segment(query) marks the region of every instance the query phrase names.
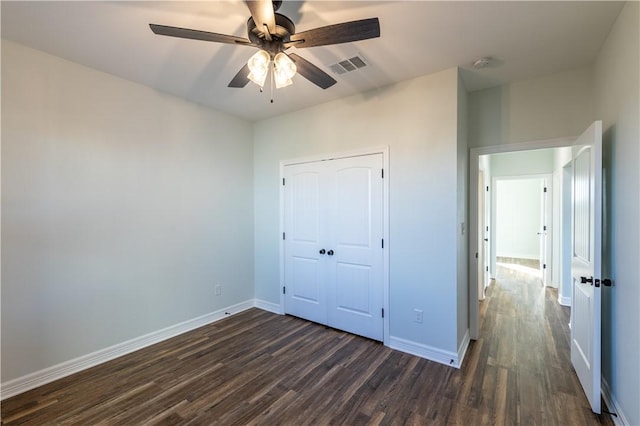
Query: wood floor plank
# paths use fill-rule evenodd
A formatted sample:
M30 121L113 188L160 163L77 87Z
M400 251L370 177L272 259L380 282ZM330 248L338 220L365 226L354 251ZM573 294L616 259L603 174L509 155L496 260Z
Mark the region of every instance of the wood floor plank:
M1 411L3 425L79 424L84 425L340 425L505 425L530 424L553 425L613 425L609 416L592 414L570 362L569 341L569 309L558 305L556 290L543 287L539 280L505 264L499 266L498 277L487 290L487 298L480 303L481 320L480 338L470 344L464 363L459 370L393 350L376 342L299 319L251 309L220 321L3 401Z

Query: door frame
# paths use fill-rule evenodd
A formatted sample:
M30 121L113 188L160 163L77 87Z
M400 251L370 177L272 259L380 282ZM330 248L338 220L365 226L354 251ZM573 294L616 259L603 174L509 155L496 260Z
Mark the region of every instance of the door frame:
M498 195L497 186L497 181L530 180L538 180L542 181L542 185L548 188L546 198L550 196L553 189L552 174L545 173L539 174L514 175L491 177L491 185L492 189L490 197L491 212L490 217L490 233L489 237L494 243L494 255L489 254L489 262L491 270L496 271L497 247L497 199ZM542 275L543 264L547 264L550 272L552 265L550 253L549 244L552 235L549 232L546 236L542 237L538 237L538 248L540 253L542 253L542 244L547 244L547 249L543 256L541 256L540 261L541 278L545 286L551 286L544 279ZM551 215L552 201L548 198L544 210L540 211L540 219L549 229L553 229L553 224L551 221ZM546 241L542 241L543 237Z
M560 279L558 285L558 301L561 305L571 307L572 296L571 269L571 205L572 181L572 161L570 161L561 168L561 192L560 221L561 225L560 246L560 260L559 264L560 270Z
M471 340L477 340L479 336L479 295L477 283L478 278L476 253L480 250L477 245L478 237L478 195L476 189L478 185L479 157L483 155L551 148L558 148L571 146L576 137L568 137L507 144L470 148L469 153L469 188L475 188L469 191L469 220L468 271L468 278L469 304L468 308L469 318L469 332Z
M383 307L384 311L383 324L383 342L384 346L389 346L389 320L390 316L389 301L389 282L389 262L391 247L391 242L389 236L389 180L391 175L389 164L389 146L379 146L353 150L319 154L289 159L281 160L279 168L280 178L278 183L280 187L279 237L280 279L279 284L280 302L279 313L284 314L284 307L285 301L283 291L285 276L285 245L282 237L285 227L284 219L285 205L283 180L285 167L290 165L331 160L378 154L382 154L384 175L383 180L383 237L384 241L383 262Z
M478 280L477 278L478 294L478 300L484 300L485 296L485 290L488 282L487 278L489 274L488 270L487 255L487 243L488 237L485 230L486 226L486 198L484 170L479 170L478 177L477 193L478 207L477 226L479 231L477 236L478 238L477 242L478 246L477 268Z

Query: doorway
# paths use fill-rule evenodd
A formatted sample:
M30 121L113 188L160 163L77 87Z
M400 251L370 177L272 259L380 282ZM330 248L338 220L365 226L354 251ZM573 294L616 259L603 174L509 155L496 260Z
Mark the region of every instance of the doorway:
M493 184L494 188L491 213L492 224L494 229L495 253L491 260L498 265L517 268L524 272L539 278L544 286L554 286L550 279L550 273L552 265L551 256L554 242L550 239L553 228L551 224L551 215L552 203L549 196L552 191L551 182L551 175L540 175L526 176L522 175L513 177L493 177Z
M570 145L574 139L567 138L517 144L475 148L470 149L470 188L479 188L481 184L479 177L484 176L488 196L494 210L487 213L487 209L479 210L483 204L481 191L469 191L470 230L469 240L481 242L483 233L488 236L489 277L494 280L496 273L496 248L495 199L496 178L510 178L533 177L546 179L547 195L546 204L541 196L539 215L547 214L546 235L544 225L533 234L539 244L544 236L546 254L542 253L535 257L552 259L547 262L540 262L541 270L540 277L544 278L543 271L546 275L547 285L558 287L560 283L553 281L552 269L555 265L551 256L554 249L560 251L559 247L553 247L552 230L553 209L560 206L553 206L553 192L552 177L553 171L567 163L566 157L570 160ZM475 284L481 281L481 267L469 267L470 292L469 303L469 320L470 338L477 339L479 335L479 320L481 293L480 285ZM469 265L474 265L479 256L480 247L476 244L469 244ZM487 218L488 232L482 229L478 219L483 212ZM539 167L546 155L549 166L543 169ZM538 251L542 245L537 244ZM558 231L562 227L558 224ZM559 186L556 191L563 187Z
M567 186L560 184L557 190L563 191L559 198L570 200L571 216L570 258L571 262L570 268L566 268L564 255L558 266L571 270L570 284L572 288L571 305L565 312L570 312L571 322L568 327L570 340L570 355L571 363L594 413L601 413L601 376L600 371L601 308L600 304L601 286L612 285L610 280L601 278L602 184L602 121L595 121L577 138L560 145L560 140L523 144L519 146L509 146L471 149L470 185L477 184L476 179L480 165L479 156L493 151L525 154L536 149L554 148L553 172L558 179L563 179L568 175L567 163L571 161L571 196L567 196ZM474 268L470 268L470 334L473 339L479 338L479 305L474 276ZM470 206L471 216L478 215L478 201L476 191L470 191ZM561 210L553 215L558 218L558 226L567 226ZM473 242L479 232L477 227L470 229L470 238ZM475 245L470 250L469 257L479 248ZM557 203L556 209L561 209L562 203ZM471 226L475 221L472 216L470 221ZM565 273L552 275L563 277ZM559 235L567 234L560 230Z

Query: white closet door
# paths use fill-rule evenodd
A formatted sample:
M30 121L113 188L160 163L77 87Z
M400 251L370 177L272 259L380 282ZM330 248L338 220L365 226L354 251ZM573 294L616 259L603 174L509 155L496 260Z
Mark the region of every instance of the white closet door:
M285 169L285 241L285 312L289 314L324 324L327 324L327 298L325 286L326 276L325 256L319 252L323 245L322 236L326 234L326 187L323 183L323 175L326 168L323 163L308 163L288 166Z
M284 212L285 240L284 244L285 312L306 319L377 340L383 341L383 323L382 312L384 296L383 284L384 268L382 240L383 236L383 206L382 153L363 156L285 166Z
M383 205L382 154L335 160L331 162L330 177L327 181L332 200L329 206L330 223L329 227L332 255L327 257L328 325L376 340L383 340L383 320L382 316L383 300Z

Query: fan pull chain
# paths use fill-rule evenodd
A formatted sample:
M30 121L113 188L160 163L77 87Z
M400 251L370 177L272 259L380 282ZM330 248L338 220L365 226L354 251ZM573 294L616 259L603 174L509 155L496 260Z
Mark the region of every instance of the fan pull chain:
M271 96L270 103L273 104L274 102L274 98L273 93L274 95L275 76L275 63L273 63L273 66L270 74L271 74L270 84Z

